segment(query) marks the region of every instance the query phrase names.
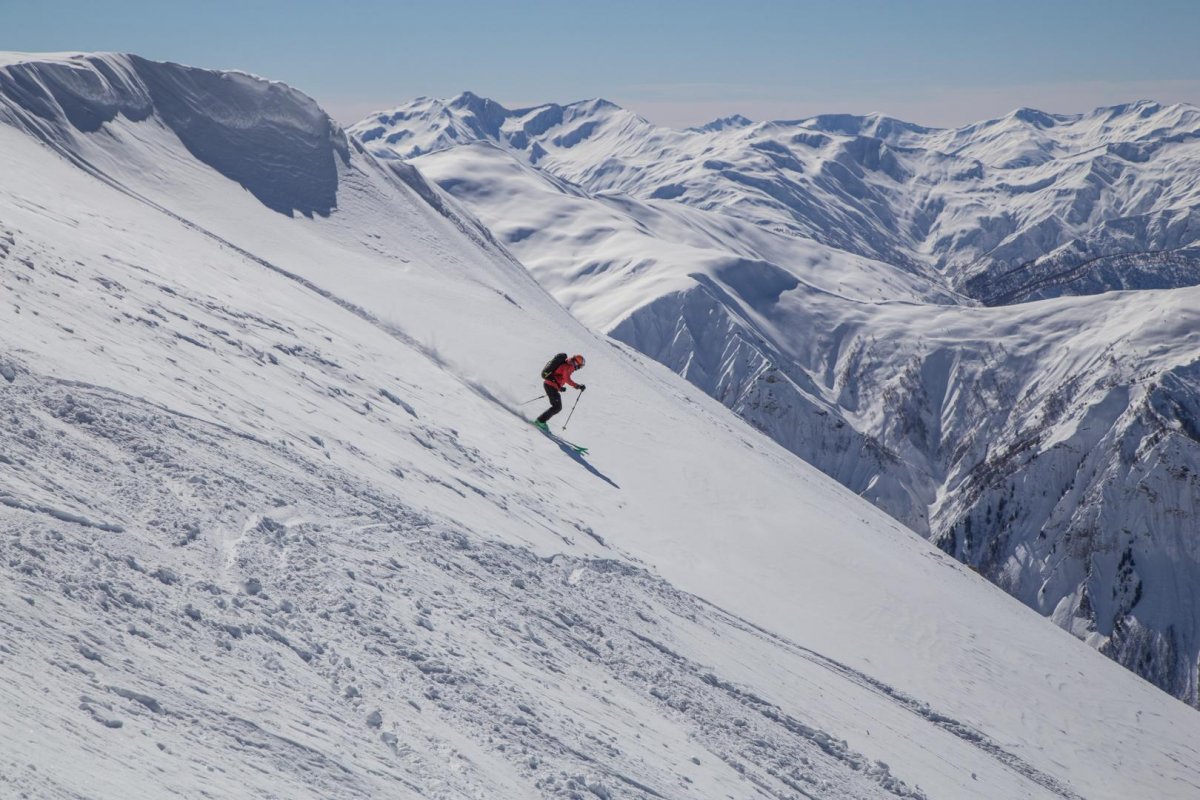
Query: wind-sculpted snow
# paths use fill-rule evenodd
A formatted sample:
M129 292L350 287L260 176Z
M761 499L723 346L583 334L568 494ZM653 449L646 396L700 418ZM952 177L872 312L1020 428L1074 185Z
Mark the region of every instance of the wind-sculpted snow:
M1130 106L1067 119L1028 111L958 131L936 131L878 118L839 116L753 126L735 121L689 132L663 132L611 106L555 112L600 122L588 151L559 152L549 145L535 163L510 132L537 114L516 110L502 120L490 104L491 139L453 146L417 123L434 100L406 111L412 140L429 152L412 163L473 209L577 317L671 368L793 452L1155 684L1195 706L1200 655L1200 604L1191 587L1200 580L1196 556L1181 546L1197 520L1191 476L1200 470L1200 446L1183 432L1199 381L1183 367L1195 358L1195 292L1128 294L1020 305L1066 293L1186 287L1195 280L1194 167L1170 174L1164 188L1145 188L1131 170L1164 157L1187 164L1197 115L1187 107ZM1002 212L956 234L946 259L985 245L1017 267L978 263L955 274L969 294L1009 308L992 313L950 290L909 252L898 268L769 231L776 223L751 224L714 182L707 195L691 193L677 169L694 178L696 148L730 147L730 135L780 165L800 146L837 155L832 163L793 163L795 176L828 169L845 176L891 173L884 185L866 181L826 202L816 190L771 182L755 159L709 156L706 166L745 184L767 179L763 192L821 205L818 240L854 234L842 217L862 212L857 201L889 185L871 205L879 219L906 215L903 197L927 167L960 172L966 153L980 169L945 184L960 187L1005 172ZM1061 169L1076 169L1095 144L1097 159L1122 158L1124 166L1096 166L1071 201L1087 225L1120 207L1139 210L1136 216L1111 216L1061 246L1060 216L995 240L1016 218L1063 192ZM618 181L577 170L584 157ZM451 121L471 111L456 100L442 116ZM1086 188L1098 185L1122 195L1121 205ZM778 138L797 127L805 129L785 147ZM1174 206L1142 213L1170 194ZM677 171L656 187L651 179L667 168ZM1150 385L1163 400L1147 407ZM630 155L644 160L636 180ZM924 217L928 235L941 222Z
M282 213L329 214L337 206L337 160L348 161L348 146L344 134L312 100L283 85L231 74L155 64L136 58L132 59L154 102L155 111L194 157L247 189L266 206Z
M329 217L279 214L195 156L170 129L118 116L52 150L23 123L0 127L0 629L0 795L39 797L458 797L1085 798L1186 795L1200 785L1200 722L1193 712L1059 630L864 501L743 425L720 404L659 365L577 323L455 202L407 166L380 162L353 145L337 166L338 204ZM754 235L736 258L721 250L669 278L694 289L699 274L733 298L785 312L808 286L868 308L876 288L852 275L880 275L889 291L916 292L924 283L863 259L840 260L821 247ZM569 430L592 454L568 454L521 418L540 384L536 370L557 349L587 353L588 387ZM760 296L722 270L737 259L791 274ZM669 217L701 243L725 227L705 213ZM802 265L784 269L774 251L807 253ZM609 280L641 274L614 263Z
M192 156L249 191L262 203L277 212L328 215L337 205L338 176L336 162L348 160L347 138L313 100L289 87L240 74L196 69L174 64L153 62L134 56L95 55L69 57L54 61L24 61L0 67L0 119L27 130L65 152L81 155L74 143L120 117L133 123L157 124L169 129Z
M799 120L752 123L738 116L681 132L659 127L603 100L511 110L467 93L447 102L425 98L364 120L350 129L378 153L414 157L481 140L497 144L544 171L595 192L618 192L646 200L665 200L726 214L783 234L808 238L922 274L938 270L950 284L989 304L1127 288L1164 288L1200 284L1200 262L1188 248L1200 227L1189 223L1200 201L1200 108L1143 102L1076 115L1054 115L1028 109L958 129L927 128L880 116L828 115ZM1172 257L1174 269L1104 271L1095 259L1137 254ZM1052 273L1038 260L1053 257Z

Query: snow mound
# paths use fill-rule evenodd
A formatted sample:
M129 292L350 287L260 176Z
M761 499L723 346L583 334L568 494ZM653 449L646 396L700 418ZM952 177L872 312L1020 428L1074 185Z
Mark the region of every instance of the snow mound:
M0 67L0 119L38 136L50 145L71 153L78 136L95 133L119 116L136 123L150 119L174 133L192 156L246 189L265 205L278 212L328 215L337 203L338 176L336 162L348 160L348 141L338 126L308 97L287 86L240 73L216 72L167 63L151 62L136 56L95 55L67 57L50 62L23 60Z

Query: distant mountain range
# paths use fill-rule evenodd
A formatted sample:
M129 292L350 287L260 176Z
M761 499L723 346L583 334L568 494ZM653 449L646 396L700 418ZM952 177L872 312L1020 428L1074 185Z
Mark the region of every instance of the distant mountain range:
M934 272L959 291L990 305L1118 288L1166 288L1200 283L1200 255L1190 247L1200 233L1200 109L1186 105L1164 106L1147 101L1063 116L1022 108L1002 118L953 129L927 128L882 116L825 115L802 120L755 123L737 115L682 132L655 126L633 113L602 100L511 110L467 92L449 101L422 99L364 120L351 129L365 143L409 159L472 141L489 141L545 171L592 192L616 192L645 200L668 199L703 210L718 211L776 232L803 237L919 272ZM1119 266L1107 261L1116 256L1127 257Z
M512 110L468 92L450 100L420 99L364 120L349 130L375 155L409 162L467 206L576 317L674 369L792 451L904 522L1065 628L1186 702L1196 706L1200 627L1200 305L1200 108L1145 102L1058 116L1028 109L962 128L932 129L873 114L756 123L736 115L685 131L662 128L604 100Z

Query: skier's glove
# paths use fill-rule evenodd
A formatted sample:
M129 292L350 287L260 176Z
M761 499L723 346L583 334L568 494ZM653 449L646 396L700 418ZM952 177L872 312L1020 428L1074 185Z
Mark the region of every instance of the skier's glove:
M586 385L580 384L578 384L577 389L582 392L586 389Z

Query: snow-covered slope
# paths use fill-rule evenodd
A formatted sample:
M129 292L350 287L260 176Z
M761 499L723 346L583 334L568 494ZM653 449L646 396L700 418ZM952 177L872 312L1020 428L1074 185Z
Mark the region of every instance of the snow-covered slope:
M363 120L350 131L375 148L410 158L476 140L492 141L544 170L595 192L614 191L644 199L666 199L731 215L781 233L805 237L923 273L938 268L952 284L986 303L996 304L1119 288L1166 288L1200 283L1200 265L1194 247L1200 203L1200 108L1143 102L1076 115L1054 115L1022 108L1002 118L955 129L930 129L882 116L825 115L802 120L755 123L735 117L683 132L658 127L604 100L508 111L494 102L466 93L446 102L423 98ZM1128 256L1116 266L1108 259Z
M784 294L811 296L817 301L870 306L891 299L913 304L927 297L949 302L957 297L934 283L888 265L841 252L815 242L766 232L741 220L664 201L643 201L621 195L596 195L528 166L507 152L485 143L473 143L415 160L420 171L474 209L498 238L517 251L534 276L586 325L613 335L672 368L798 455L916 529L926 528L927 504L921 494L933 491L931 483L917 487L912 472L875 439L846 424L836 401L776 347L781 335L762 325L757 311L775 307Z
M499 145L479 140L421 155L411 162L469 206L579 319L669 366L795 453L973 566L1032 606L1178 697L1196 704L1200 643L1195 494L1200 447L1196 434L1196 289L1055 300L989 311L942 287L929 273L872 261L746 223L733 206L703 212L697 197L646 199L584 188L555 173L582 147L594 147L584 158L607 165L635 144L616 147L605 120L628 120L628 114L607 106L591 143L551 151L533 164L513 142L513 126L534 112L510 112ZM1060 119L1054 134L1067 142L1056 150L1037 137L1025 141L1013 126L1032 124L1030 114L1018 114L1006 125L988 123L952 136L876 118L820 117L802 123L831 135L879 138L906 147L927 139L1000 165L1014 161L1016 149L1035 147L1064 158L1083 147L1083 118ZM1141 106L1144 126L1117 114L1124 136L1159 136L1154 127L1188 125L1190 114ZM1137 254L1094 262L1086 280L1112 279L1104 287L1139 284ZM708 142L751 126L735 120L713 127ZM707 132L649 132L645 136L688 141ZM1087 134L1110 144L1118 134L1100 125ZM744 160L727 168L747 179L755 162ZM469 104L460 97L443 107L469 117ZM852 202L843 198L827 214L849 213ZM763 189L774 197L786 189L777 182ZM1195 173L1180 173L1173 180L1185 186ZM413 134L431 148L428 129ZM1171 256L1186 267L1187 248Z
M0 710L0 789L33 797L747 797L1186 797L1200 787L1198 716L1055 628L841 487L746 428L700 390L575 322L501 249L410 169L359 152L302 94L254 79L114 56L19 59L2 68L6 124L0 125L0 289L4 414L0 419ZM558 347L587 352L589 389L570 428L595 454L580 458L521 422L517 403L536 392L539 361ZM297 164L329 205L304 208L213 162ZM180 135L154 84L223 136L221 156ZM65 111L72 102L103 122L77 125ZM332 158L334 182L313 177Z

